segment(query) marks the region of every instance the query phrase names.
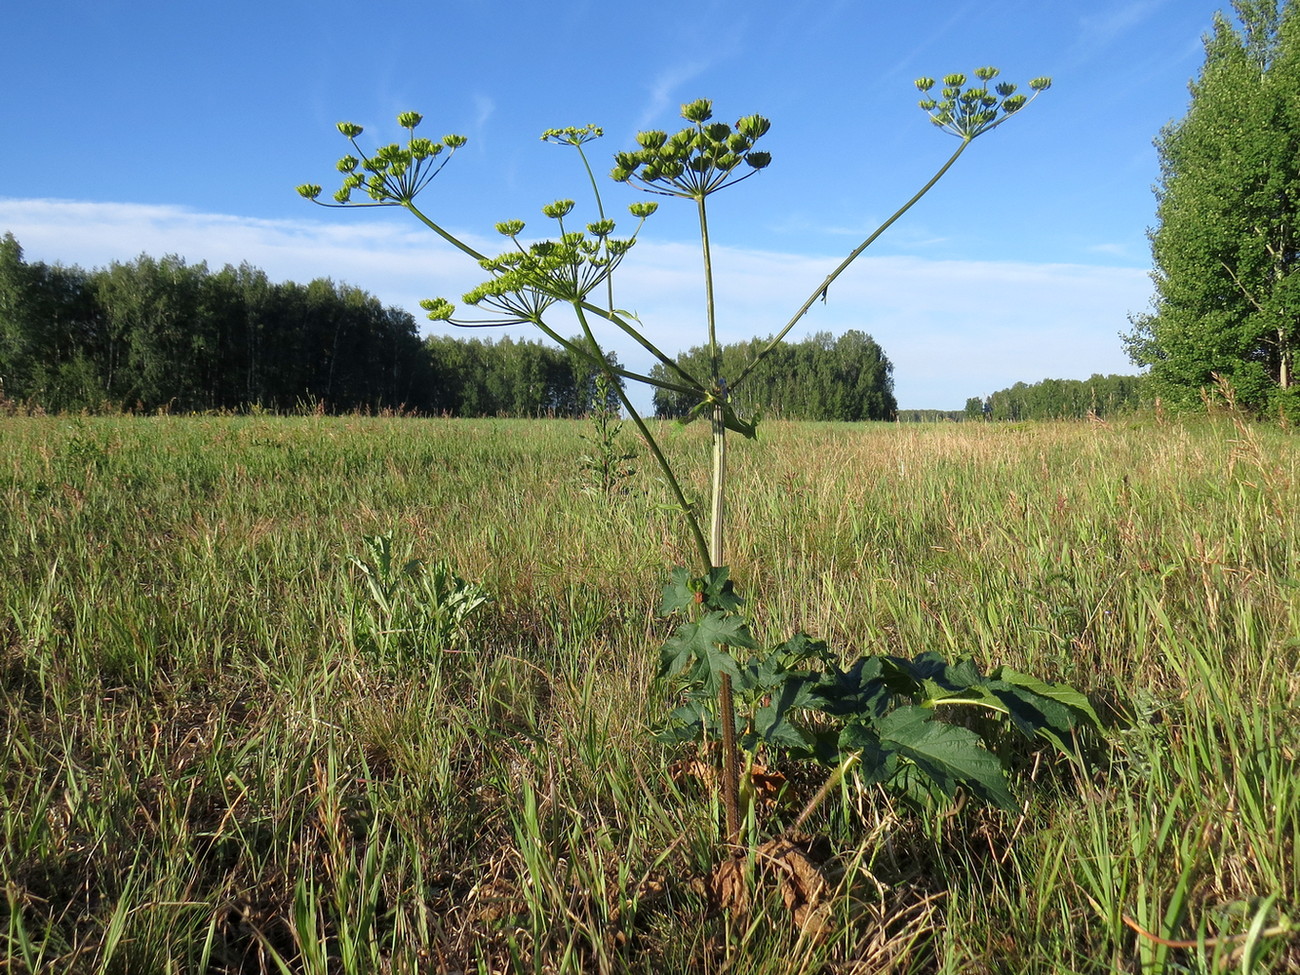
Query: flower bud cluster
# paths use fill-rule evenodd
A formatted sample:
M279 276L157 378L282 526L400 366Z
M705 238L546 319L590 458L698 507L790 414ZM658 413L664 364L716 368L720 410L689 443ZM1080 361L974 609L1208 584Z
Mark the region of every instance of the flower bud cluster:
M526 245L518 239L526 226L523 220L508 220L495 224L495 229L514 243L514 248L498 256L481 260L479 265L493 277L462 296L463 302L506 317L499 319L472 321L453 321L454 307L443 298L427 300L421 304L431 319L465 325L539 323L546 308L557 302L580 302L608 278L634 244L642 222L658 208L656 203L635 203L628 208L639 223L631 238L614 238L615 220L601 219L588 224L585 232L565 230L564 220L575 208L572 200L558 200L541 208L544 215L558 222L559 236Z
M712 121L712 103L705 98L682 106L681 115L690 125L672 135L660 130L643 131L637 135L638 150L616 153L611 177L618 182L629 182L648 192L699 199L722 187L739 181L768 166L771 160L770 153L754 150L754 144L771 128L768 120L758 115L745 116L732 125ZM737 174L743 163L748 168Z
M418 112L404 112L397 116L398 124L408 131L408 139L405 145L394 143L380 147L367 156L355 142L364 131L362 126L349 122L338 122L337 130L351 142L357 153L346 155L339 160L336 167L344 176L340 187L333 195L333 203L322 203L319 199L321 187L315 184L305 184L297 188L301 196L325 206L362 205L407 205L438 174L454 152L466 144L465 136L448 134L438 141L414 135L414 131L424 119ZM352 195L355 190L364 190L369 198L369 203L353 204ZM446 149L447 156L434 164Z
M1034 94L1028 97L1017 93L1017 85L1000 81L990 92L989 83L1000 74L995 67L979 67L973 73L980 84L967 87L967 77L960 73L943 76L939 97L931 97L930 92L935 86L935 79L927 77L916 79L916 87L927 96L918 103L937 127L968 142L990 130L1021 110L1040 92L1050 87L1051 78L1035 78L1028 84Z
M603 135L603 128L593 124L589 124L578 128L573 126L549 129L542 133L541 139L554 144L580 146Z

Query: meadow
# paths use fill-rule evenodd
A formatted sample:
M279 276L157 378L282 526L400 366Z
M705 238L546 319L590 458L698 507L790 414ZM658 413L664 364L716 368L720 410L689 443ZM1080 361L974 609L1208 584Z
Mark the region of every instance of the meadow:
M585 422L338 417L0 417L0 972L610 973L1255 972L1299 970L1300 706L1300 469L1294 432L1218 416L1183 422L1151 415L1106 423L770 424L731 451L729 566L751 604L755 634L772 643L805 629L844 655L942 653L1015 668L1086 691L1109 726L1087 764L1025 746L1013 756L1018 815L963 802L921 811L877 789L844 784L806 827L835 889L814 923L795 923L774 886L746 916L712 909L701 883L718 853L718 803L690 772L695 755L651 738L671 705L655 670L668 623L655 614L669 567L691 561L689 542L648 459L611 494L590 489ZM396 560L441 560L492 595L445 648L390 651L364 571L375 535L389 535ZM664 450L703 486L710 457L707 428L662 426ZM806 770L773 758L794 792ZM768 811L774 823L792 815L778 797Z

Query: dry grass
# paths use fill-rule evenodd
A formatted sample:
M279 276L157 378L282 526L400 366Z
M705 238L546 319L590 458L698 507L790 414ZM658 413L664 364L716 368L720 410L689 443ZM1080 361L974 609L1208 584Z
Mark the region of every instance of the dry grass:
M1108 762L1091 776L1024 755L1019 819L976 809L917 816L875 792L845 790L814 824L820 852L811 862L832 892L809 925L791 925L779 882L757 889L747 916L712 911L706 887L718 840L718 810L644 731L664 713L653 652L667 628L652 615L666 570L692 554L648 465L613 499L580 492L580 423L342 418L77 419L0 417L0 732L5 760L0 783L0 972L954 972L1269 971L1300 965L1300 948L1286 928L1297 900L1300 607L1297 455L1293 434L1216 420L1193 424L854 426L773 423L733 453L733 564L764 639L804 628L848 653L941 651L1014 666L1086 689L1115 719ZM391 532L406 555L448 560L497 596L472 627L469 646L414 667L373 659L354 644L348 618L359 591L348 559L374 533ZM700 430L664 428L665 449L703 478L708 449Z

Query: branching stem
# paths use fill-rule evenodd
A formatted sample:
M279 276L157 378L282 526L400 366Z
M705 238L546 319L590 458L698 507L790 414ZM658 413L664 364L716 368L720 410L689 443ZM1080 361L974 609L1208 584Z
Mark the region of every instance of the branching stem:
M965 138L957 149L921 189L872 233L839 264L810 295L779 333L746 366L731 384L733 389L739 385L767 355L771 353L805 314L809 311L817 299L825 297L831 284L873 243L891 226L918 202L946 173L974 139Z
M414 205L413 201L407 200L401 204L419 220L445 240L464 253L478 261L486 260L485 256L438 225Z

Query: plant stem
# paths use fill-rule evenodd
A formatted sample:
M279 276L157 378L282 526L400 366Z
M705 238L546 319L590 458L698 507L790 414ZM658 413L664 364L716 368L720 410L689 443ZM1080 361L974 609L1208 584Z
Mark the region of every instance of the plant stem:
M706 311L710 353L710 361L714 383L718 382L721 369L720 355L716 332L716 318L710 242L707 221L705 197L702 195L697 198L697 208L700 227L705 283Z
M594 313L610 322L636 341L662 363L690 384L690 393L703 392L703 386L672 358L666 355L647 339L634 327L628 323L618 314L585 301L580 306L586 311ZM667 385L661 381L648 378L643 381L653 384L680 390L682 387Z
M713 461L712 472L710 552L712 567L721 566L724 561L725 478L726 474L726 433L724 407L726 400L726 386L721 374L721 360L716 328L716 310L705 197L702 193L697 199L697 208L701 237L705 283L706 316L708 329L711 377L714 395L719 398L712 412Z
M580 142L575 145L581 160L585 168L590 181L597 206L599 216L602 221L606 218L602 200L596 178ZM615 309L612 281L612 275L606 275L608 309L612 315Z
M445 240L464 253L478 261L485 260L485 256L439 226L415 206L413 202L407 201L401 204L418 219Z
M864 251L913 206L943 177L973 140L965 137L956 150L921 189L871 234L840 263L811 294L783 328L760 353L750 361L732 383L733 388L740 384L761 361L781 342L794 326L809 310L819 297L825 299L829 287L843 271L847 269Z
M710 549L712 566L723 565L724 545L725 489L727 452L726 435L723 407L719 405L714 407L712 417L713 448Z
M737 751L735 729L735 711L731 679L729 674L723 673L719 694L720 717L722 728L723 767L721 771L726 828L725 844L734 852L739 845L739 819Z
M861 751L850 753L836 766L815 795L810 798L799 815L784 832L784 836L788 838L793 834L801 829L826 799L832 789L840 783L849 770L861 760Z
M614 375L655 387L668 389L689 394L697 394L701 391L698 384L688 386L632 372L619 366L610 365L609 369ZM538 318L531 321L540 331L567 351L582 356L599 367L602 358L594 354L589 350L563 337ZM596 307L584 302L580 306L583 310L600 312L601 316L608 319L608 315Z
M620 370L621 375L632 380L688 394L696 394L702 392L702 385L672 359L650 342L636 329L615 312L611 279L608 294L609 307L605 310L584 301L580 305L587 310L598 314L618 327L669 368L680 376L688 385L683 386ZM411 202L401 204L419 220L445 240L467 255L478 261L484 260L485 256L438 225ZM596 195L598 209L603 219L604 213L597 188ZM587 170L595 188L595 181L588 164ZM581 154L585 166L587 163L585 156Z
M702 193L697 199L705 280L706 306L713 388L718 401L712 411L713 460L712 469L710 552L711 567L720 567L724 563L726 460L725 406L727 394L725 381L721 375L721 359L717 336L713 278L705 199ZM719 692L719 716L722 726L722 764L721 773L726 824L726 845L734 851L739 844L738 761L735 734L735 710L731 677L723 672Z

